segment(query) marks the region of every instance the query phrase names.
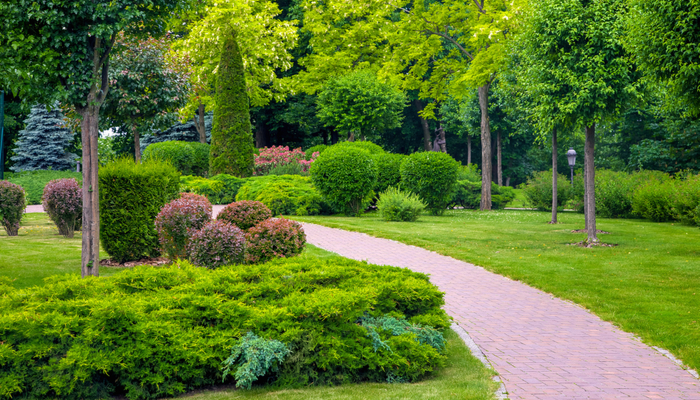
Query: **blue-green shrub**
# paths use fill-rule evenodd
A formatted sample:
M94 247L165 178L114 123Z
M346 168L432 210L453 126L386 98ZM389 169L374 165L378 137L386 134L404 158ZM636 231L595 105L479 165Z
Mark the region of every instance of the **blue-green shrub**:
M207 176L209 167L209 151L210 145L197 142L175 141L167 141L165 142L153 143L146 147L142 157L144 161L152 159L158 159L168 161L183 175Z
M260 201L270 209L274 215L306 215L333 214L333 208L320 194L314 187L310 178L294 175L268 175L248 178L245 184L241 186L236 197L236 201L245 200Z
M413 192L419 195L427 205L427 209L434 215L441 215L451 200L456 187L457 178L460 164L449 155L441 152L421 152L412 154L403 161L400 171L401 175L402 188Z
M400 185L401 179L400 167L402 162L408 156L400 154L380 153L372 156L377 168L377 182L374 188L375 193L383 192L390 187L395 187Z
M392 187L381 193L377 204L377 209L384 220L389 221L416 221L426 206L420 198L416 194L408 192L404 192L394 187Z
M236 369L235 374L236 386L250 389L254 381L270 372L277 372L281 363L290 353L289 348L283 343L277 340L265 339L259 337L251 332L249 332L244 336L231 348L231 355L223 362L224 368L222 377L223 381L234 367Z

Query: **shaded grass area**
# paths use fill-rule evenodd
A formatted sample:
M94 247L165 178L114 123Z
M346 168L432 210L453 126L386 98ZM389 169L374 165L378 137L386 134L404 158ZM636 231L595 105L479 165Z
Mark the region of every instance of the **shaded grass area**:
M529 208L530 206L527 202L527 200L522 189L514 189L515 194L515 198L510 202L506 205L506 207L513 208Z
M666 348L692 368L700 370L700 230L694 227L670 223L656 223L643 220L598 219L598 228L612 234L599 236L603 242L619 244L615 247L582 248L568 245L585 239L585 234L572 234L571 230L584 228L583 214L560 213L558 225L546 224L552 218L549 212L507 210L486 212L471 210L450 210L440 217L424 215L418 222L385 222L374 212L358 218L340 216L324 217L293 217L298 220L365 233L414 245L475 264L584 306L605 320L613 322L624 330L639 335L646 343Z
M198 400L259 399L282 400L360 400L373 399L380 400L419 399L493 399L497 384L490 379L494 372L485 368L482 363L472 356L462 340L451 330L447 330L445 336L448 341L448 358L444 367L433 373L427 379L417 383L392 384L380 383L353 384L330 387L311 387L303 389L255 389L247 391L230 388L219 390L204 391L199 393L182 396L182 398Z

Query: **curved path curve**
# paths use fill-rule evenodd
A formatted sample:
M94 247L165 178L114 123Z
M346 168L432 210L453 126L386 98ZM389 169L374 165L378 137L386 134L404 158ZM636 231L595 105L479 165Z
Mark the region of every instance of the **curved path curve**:
M480 267L416 247L385 239L375 238L364 234L303 223L309 243L346 257L378 264L402 267L429 274L432 282L445 292L446 310L481 348L502 379L510 399L700 399L700 381L665 356L641 342L631 334L622 331L580 307L521 283L487 271Z

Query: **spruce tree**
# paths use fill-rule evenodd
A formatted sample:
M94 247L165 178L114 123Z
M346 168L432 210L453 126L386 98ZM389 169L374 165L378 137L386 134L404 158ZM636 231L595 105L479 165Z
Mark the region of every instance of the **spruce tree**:
M249 99L247 93L242 59L236 39L236 34L233 30L226 38L223 43L216 85L214 116L211 138L210 163L210 176L223 173L241 177L251 176L253 172L254 156L255 151L249 111Z
M15 154L11 159L15 164L10 168L15 172L35 170L67 170L72 168L75 163L77 156L66 151L73 139L73 135L69 129L63 127L63 116L56 108L49 112L43 104L32 107L29 115L25 122L27 127L19 132L17 146L14 150Z

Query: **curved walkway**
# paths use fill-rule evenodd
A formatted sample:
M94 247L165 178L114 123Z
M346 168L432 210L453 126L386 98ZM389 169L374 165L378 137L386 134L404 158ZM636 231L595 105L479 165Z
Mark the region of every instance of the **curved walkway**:
M309 243L346 257L378 264L398 266L429 274L432 282L445 292L446 310L481 348L502 379L510 399L700 399L700 381L657 351L642 343L631 334L622 331L580 307L518 282L487 271L480 267L416 247L363 234L303 223Z

